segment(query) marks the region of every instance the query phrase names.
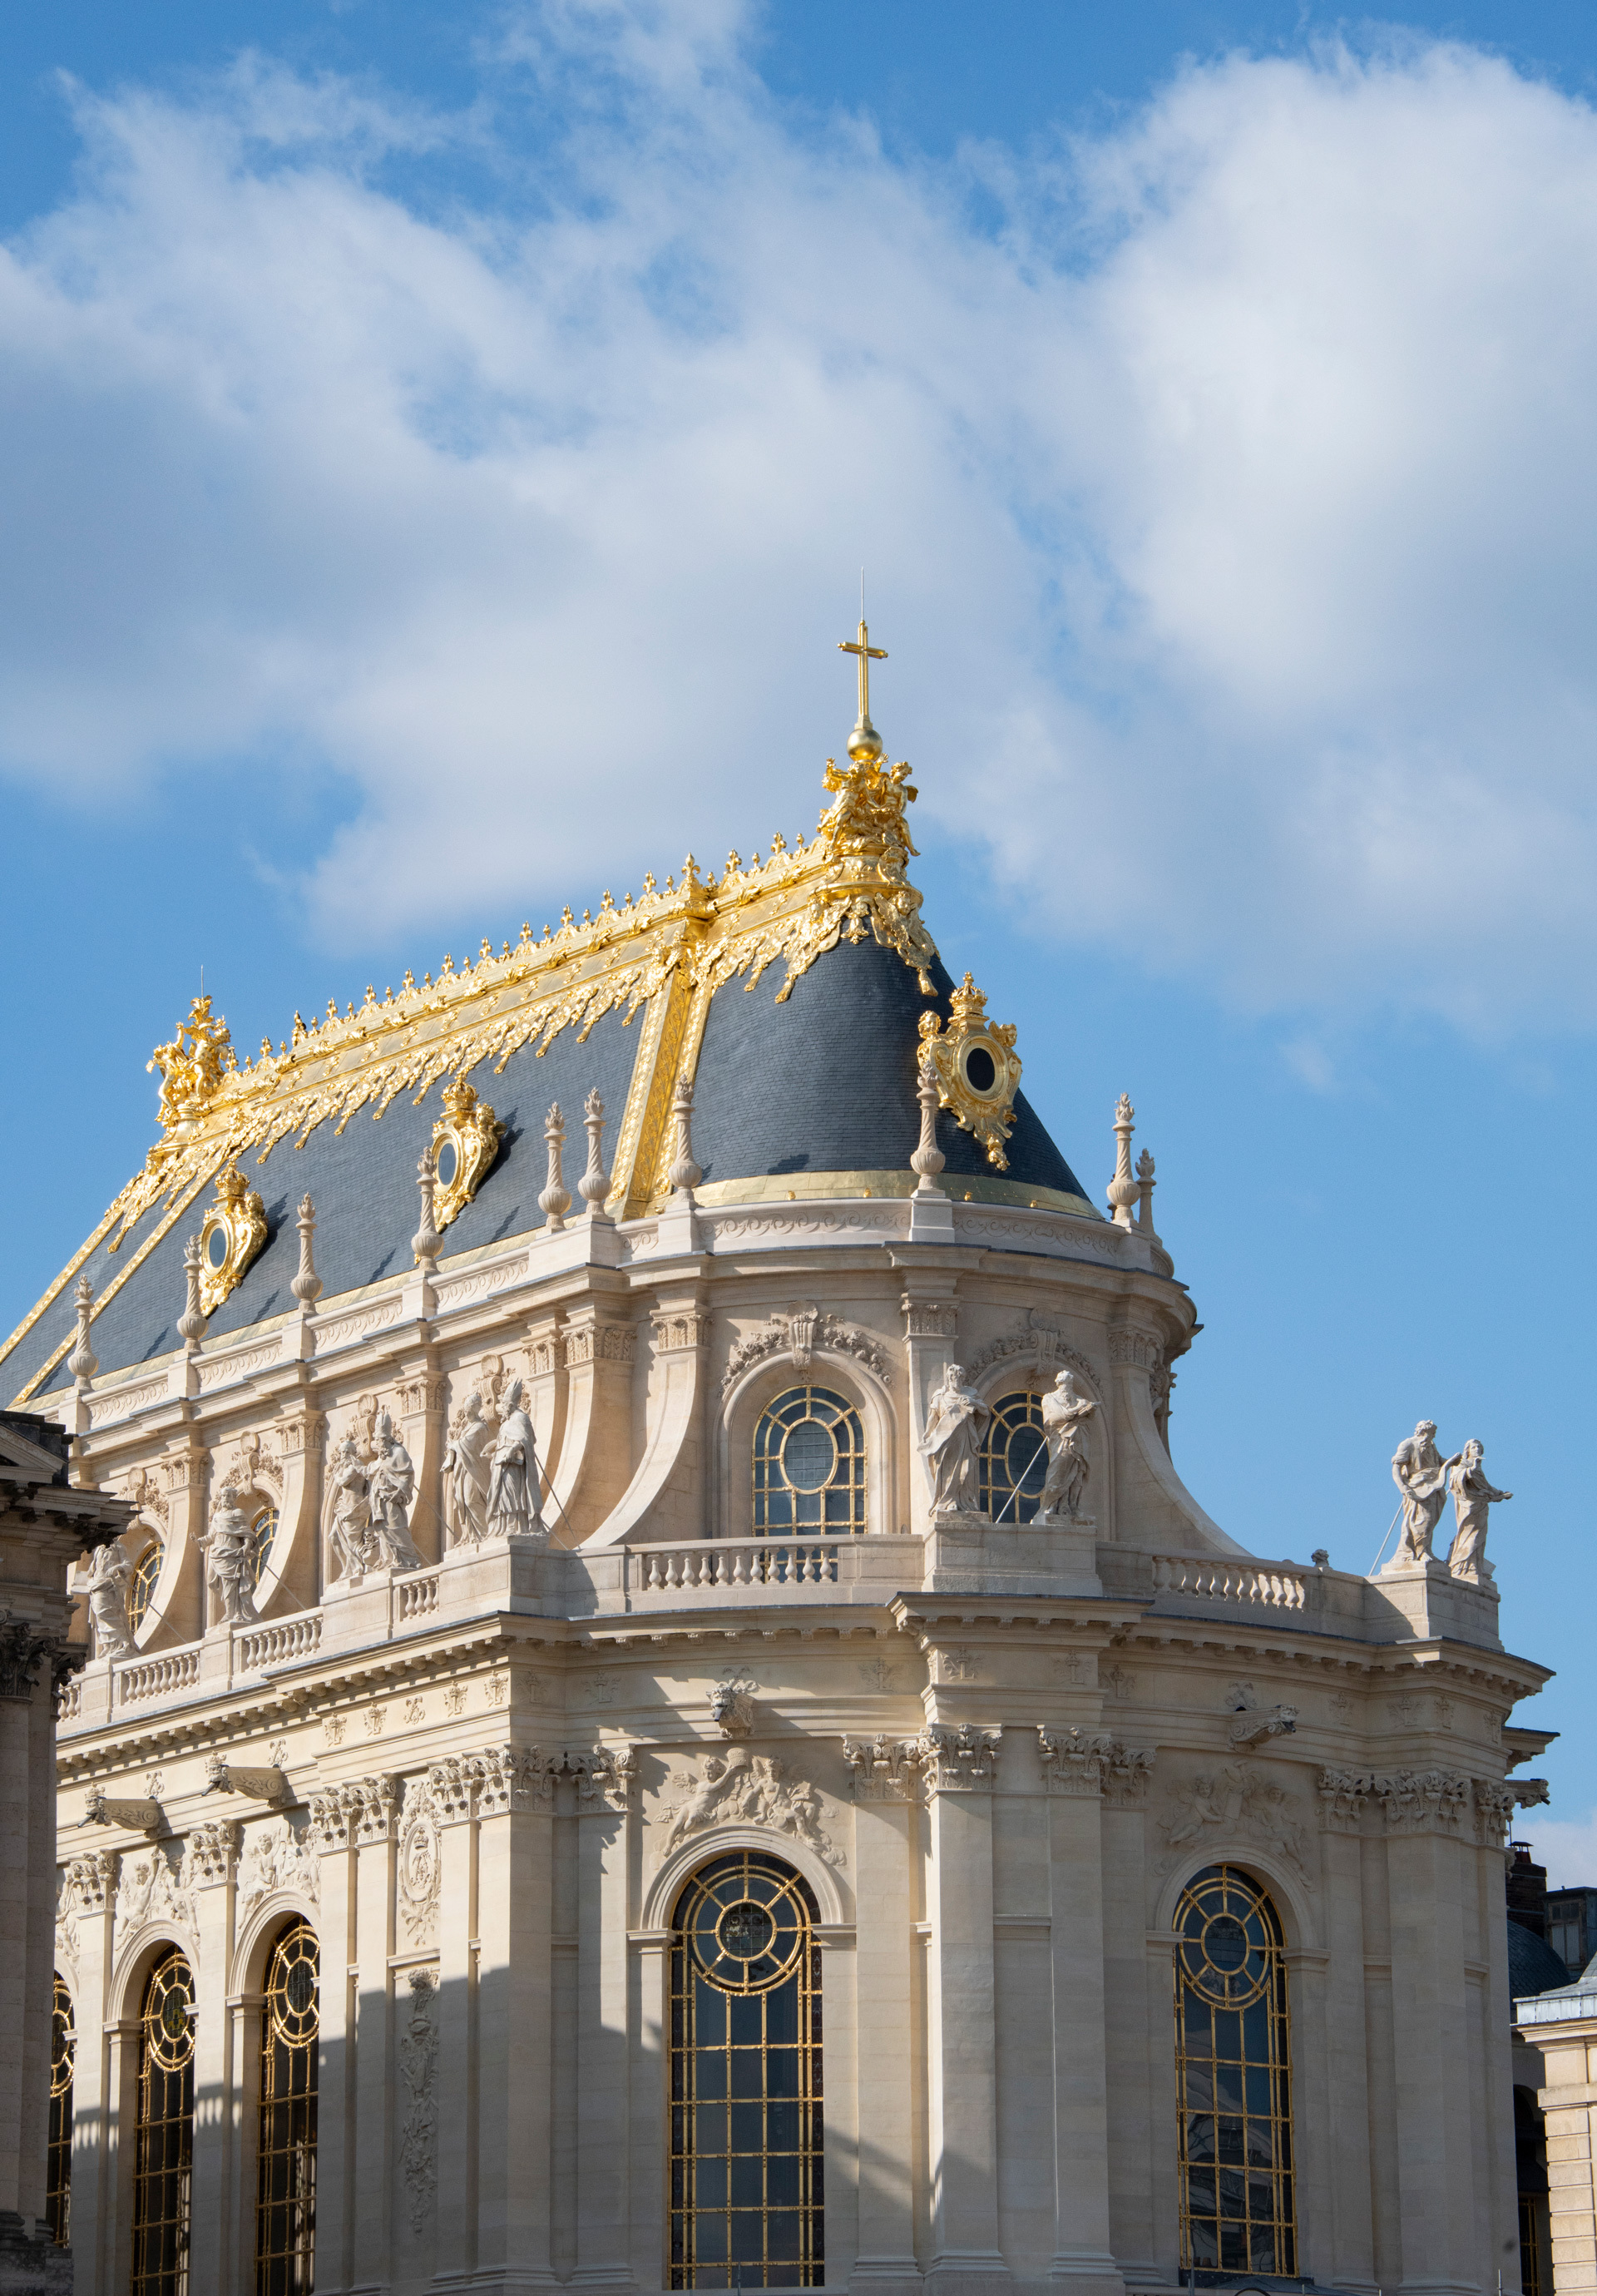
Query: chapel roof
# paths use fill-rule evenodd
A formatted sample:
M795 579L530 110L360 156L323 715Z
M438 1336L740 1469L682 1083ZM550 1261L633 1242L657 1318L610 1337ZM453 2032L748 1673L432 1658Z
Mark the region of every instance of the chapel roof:
M504 1128L491 1160L445 1234L441 1264L539 1226L549 1108L564 1110L567 1186L575 1189L587 1095L602 1097L612 1215L636 1218L664 1201L672 1152L671 1096L678 1075L693 1082L692 1141L702 1203L909 1193L919 1126L918 1066L930 1058L938 1075L943 1185L965 1196L1100 1217L1022 1092L1013 1029L990 1021L970 974L956 987L921 917L921 896L909 881L908 767L885 764L863 706L851 758L825 769L830 804L812 840L728 861L718 880L689 858L679 877L545 930L426 979L294 1028L279 1047L241 1061L208 996L150 1060L161 1072L159 1140L77 1254L0 1350L0 1394L24 1405L70 1384L77 1283L86 1276L94 1300L90 1335L101 1378L176 1349L184 1300L184 1248L234 1169L259 1196L266 1235L209 1323L212 1339L293 1311L299 1201L312 1196L323 1302L409 1269L419 1206L415 1174L448 1095L467 1080Z

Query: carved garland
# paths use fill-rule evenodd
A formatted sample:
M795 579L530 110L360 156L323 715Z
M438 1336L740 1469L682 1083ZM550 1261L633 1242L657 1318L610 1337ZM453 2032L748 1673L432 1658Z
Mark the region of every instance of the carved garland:
M874 1336L810 1305L774 1316L770 1324L742 1337L733 1347L721 1382L724 1395L750 1365L786 1352L798 1369L807 1369L816 1350L848 1355L865 1364L884 1383L890 1384L892 1370L884 1349Z

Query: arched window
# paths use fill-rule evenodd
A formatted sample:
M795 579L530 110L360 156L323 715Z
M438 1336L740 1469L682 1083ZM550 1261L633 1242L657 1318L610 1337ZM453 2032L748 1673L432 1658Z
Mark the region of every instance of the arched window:
M148 1612L161 1568L164 1550L160 1536L152 1535L135 1561L127 1592L127 1609L130 1628L135 1633Z
M52 2061L46 2178L46 2218L52 2241L61 2248L70 2243L70 2184L76 2036L71 1997L59 1972L54 1974L52 2038Z
M755 1428L753 1446L753 1535L809 1533L862 1534L865 1529L865 1446L860 1416L843 1396L822 1387L807 1385L783 1391L763 1413Z
M193 1978L184 1955L174 1946L160 1956L146 1983L141 2016L130 2296L187 2296L193 2112Z
M1291 2127L1289 2005L1282 1928L1270 1898L1249 1876L1224 1864L1203 1870L1186 1886L1176 1914L1176 2029L1183 2266L1213 2271L1294 2276L1297 2271Z
M279 1519L277 1508L268 1500L258 1506L251 1518L248 1552L249 1582L252 1590L258 1587L267 1564Z
M979 1457L979 1509L995 1521L1027 1523L1036 1516L1047 1466L1046 1438L1040 1396L1024 1390L1002 1396L995 1404Z
M278 1937L268 1964L261 2046L258 2156L257 2296L309 2296L314 2271L319 2005L317 1940L307 1923L297 1918Z
M785 1863L762 1853L738 1850L709 1863L685 1886L676 1908L671 1954L671 2095L670 2285L673 2289L817 2287L824 2283L820 1955L812 1931L819 1910L806 1882Z

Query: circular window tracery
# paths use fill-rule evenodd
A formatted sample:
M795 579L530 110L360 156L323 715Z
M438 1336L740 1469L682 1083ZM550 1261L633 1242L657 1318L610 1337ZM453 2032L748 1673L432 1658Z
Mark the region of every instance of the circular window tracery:
M267 1567L279 1519L277 1507L268 1500L260 1505L251 1519L248 1553L250 1587L257 1590Z
M980 1510L995 1522L1025 1523L1036 1517L1047 1466L1046 1431L1042 1414L1042 1397L1029 1390L1014 1390L995 1401L980 1456Z
M755 1428L753 1445L753 1535L810 1532L826 1535L862 1534L865 1529L865 1445L859 1414L840 1393L808 1383L781 1394L762 1414Z

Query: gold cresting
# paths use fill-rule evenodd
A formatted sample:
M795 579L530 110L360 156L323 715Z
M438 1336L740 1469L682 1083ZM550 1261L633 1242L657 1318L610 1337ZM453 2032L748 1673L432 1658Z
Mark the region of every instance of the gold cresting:
M919 1023L922 1062L930 1062L935 1075L940 1104L983 1144L989 1164L1000 1170L1007 1169L1006 1135L1016 1120L1012 1104L1023 1069L1014 1049L1018 1030L1014 1024L996 1024L987 1020L985 994L975 988L970 972L950 998L950 1020L945 1032L935 1011L923 1013Z
M379 1119L402 1091L418 1103L441 1078L463 1080L484 1062L496 1073L529 1043L539 1056L567 1029L583 1041L605 1014L671 1013L691 1076L711 996L733 978L752 992L774 962L786 968L774 1001L784 1002L818 958L839 944L872 939L908 964L929 997L937 948L921 917L921 896L906 873L914 854L905 808L916 797L906 763L886 764L868 714L868 661L886 658L859 626L861 715L843 765L827 759L823 783L831 800L809 843L774 836L766 858L730 853L719 880L688 857L677 882L646 877L642 896L616 904L607 890L597 911L534 937L529 924L496 953L486 939L474 963L445 955L438 974L364 1000L307 1022L297 1013L289 1038L240 1062L225 1020L202 996L149 1064L161 1072L159 1137L81 1253L0 1349L9 1354L102 1236L113 1253L155 1204L165 1206L164 1219L95 1301L96 1314L201 1189L250 1152L261 1162L285 1136L299 1147L324 1122L341 1130L362 1108ZM637 1079L626 1114L616 1178L627 1215L642 1212L655 1197L657 1142L670 1133L648 1079ZM39 1391L69 1341L34 1375L26 1392ZM667 1098L674 1078L662 1061L655 1082Z

